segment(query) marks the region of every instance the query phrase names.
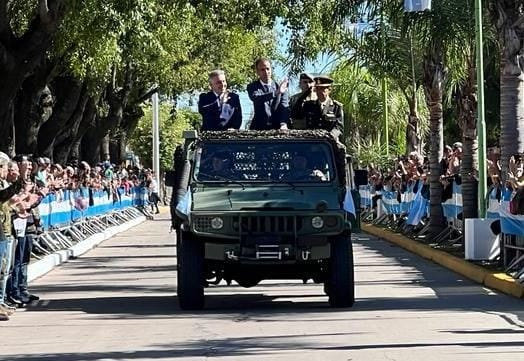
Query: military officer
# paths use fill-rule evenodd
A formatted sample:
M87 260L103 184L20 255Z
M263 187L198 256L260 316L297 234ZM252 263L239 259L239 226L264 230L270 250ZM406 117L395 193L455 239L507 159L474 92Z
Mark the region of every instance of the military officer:
M330 132L334 138L340 141L340 138L343 133L344 122L343 115L343 105L330 97L331 87L334 80L327 76L317 76L315 79L315 92L317 96L317 100L306 101L298 115L304 117L306 121L306 129L324 129Z
M311 100L317 100L316 94L314 90L314 77L307 73L301 73L299 77L299 83L300 93L295 94L290 97L291 125L293 129L306 129L305 119L301 116L302 108L305 102Z

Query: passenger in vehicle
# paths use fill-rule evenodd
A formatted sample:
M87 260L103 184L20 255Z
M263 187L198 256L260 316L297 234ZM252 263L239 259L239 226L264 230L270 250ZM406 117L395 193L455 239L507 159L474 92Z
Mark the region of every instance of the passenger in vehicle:
M333 81L330 77L324 76L315 77L315 92L317 96L317 100L306 101L301 110L299 108L296 117L304 117L306 121L306 129L324 129L330 132L334 138L340 141L340 138L343 134L344 122L343 109L343 105L330 97Z
M209 82L211 91L199 95L198 108L199 112L202 116L202 124L201 131L221 131L229 129L240 129L242 122L242 111L238 94L232 92L227 89L227 82L225 74L223 70L215 70L209 73Z
M307 73L301 73L299 79L299 84L300 92L291 96L290 101L291 125L292 129L306 129L306 124L305 120L303 116L302 108L305 102L318 99L314 90L314 77Z
M258 58L255 63L255 70L259 79L247 85L247 90L248 94L254 106L254 115L250 125L249 129L253 130L288 129L289 117L289 106L288 83L287 77L278 84L272 79L272 69L269 59L263 58Z

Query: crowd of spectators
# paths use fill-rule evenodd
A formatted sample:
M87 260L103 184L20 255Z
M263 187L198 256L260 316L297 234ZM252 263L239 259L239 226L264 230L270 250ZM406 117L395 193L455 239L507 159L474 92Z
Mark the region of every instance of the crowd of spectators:
M16 308L40 298L29 292L27 286L27 271L31 256L33 241L42 230L38 206L48 194L55 194L58 199L62 199L66 190L75 191L80 195L75 200L75 208L82 210L91 205L93 191L104 191L116 201L122 193L130 196L134 187L148 188L152 211L155 206L158 214L158 186L150 169L122 165L118 166L107 161L91 166L86 161L74 162L65 166L51 162L49 158L18 155L11 159L4 153L0 152L0 320L8 320Z
M376 195L376 191L388 191L397 192L397 198L400 202L401 195L409 189L416 192L421 185L422 196L429 200L429 184L428 180L429 170L429 159L416 152L412 152L407 156L401 156L391 162L392 166L382 169L372 165L368 166L368 183L371 188L371 193L375 194L373 198L373 207L376 207L376 200L380 198L380 192ZM486 196L501 200L504 191L512 192L510 211L514 214L524 214L524 155L518 154L511 156L508 162L508 170L505 183L502 184L500 151L499 147L490 147L487 152L486 165L488 187ZM461 169L463 153L463 146L459 141L451 145L445 145L444 154L440 162L439 176L443 187L442 202L450 198L452 194L453 184L461 185L462 181ZM478 174L474 172L467 175L478 182Z

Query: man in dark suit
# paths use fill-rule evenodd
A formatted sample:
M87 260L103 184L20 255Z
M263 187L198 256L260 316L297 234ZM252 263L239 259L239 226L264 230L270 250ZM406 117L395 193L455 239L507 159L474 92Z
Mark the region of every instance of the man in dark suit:
M330 132L334 138L340 141L340 136L343 135L344 122L343 113L343 105L330 97L331 87L333 80L326 76L315 77L315 91L317 96L317 100L306 101L301 109L297 109L297 117L304 117L306 121L306 129L324 129Z
M269 60L265 58L258 58L255 63L255 68L259 79L251 83L247 86L247 92L254 106L254 115L250 127L251 130L288 129L289 117L289 97L287 92L288 82L287 77L279 84L272 80L272 68Z
M227 90L227 83L225 73L221 70L214 70L209 74L210 92L200 94L198 104L198 109L203 119L201 131L220 131L230 129L239 129L242 123L242 114L240 102L238 95Z

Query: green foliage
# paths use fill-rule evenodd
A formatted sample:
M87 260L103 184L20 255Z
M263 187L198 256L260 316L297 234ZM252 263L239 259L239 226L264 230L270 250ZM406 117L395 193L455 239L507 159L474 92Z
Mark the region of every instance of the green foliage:
M182 134L183 130L191 129L193 125L201 116L187 109L178 110L176 113L172 113L172 108L171 104L161 103L159 114L160 122L160 165L161 171L171 169L173 165L173 156L176 146L183 143ZM145 114L132 134L129 143L130 148L139 156L142 164L146 167L152 167L152 109L150 104L143 107Z

